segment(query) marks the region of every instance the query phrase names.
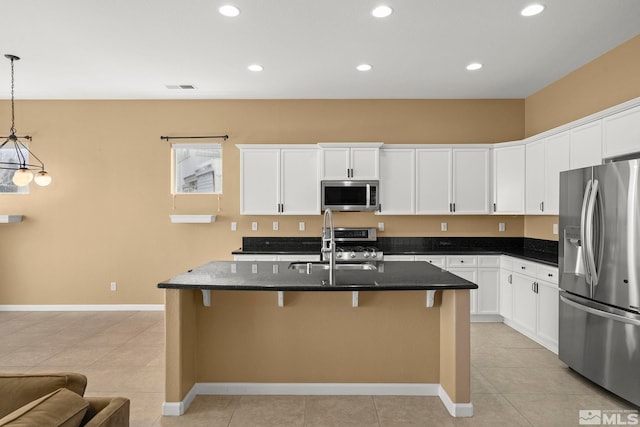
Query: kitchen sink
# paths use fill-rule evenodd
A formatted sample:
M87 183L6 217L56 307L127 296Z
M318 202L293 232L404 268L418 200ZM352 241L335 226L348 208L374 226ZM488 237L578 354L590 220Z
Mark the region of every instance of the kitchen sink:
M293 262L289 265L289 269L294 269L301 273L311 274L315 271L329 270L330 266L328 262ZM335 268L337 270L376 271L377 268L375 264L364 262L366 263L336 263Z

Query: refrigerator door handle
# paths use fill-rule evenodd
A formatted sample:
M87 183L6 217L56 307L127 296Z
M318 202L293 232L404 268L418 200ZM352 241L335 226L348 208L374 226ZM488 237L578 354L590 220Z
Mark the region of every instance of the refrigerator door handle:
M620 315L581 304L572 300L568 298L564 295L560 295L560 301L572 307L585 312L598 316L625 323L633 325L640 326L640 318L633 318Z
M598 273L596 267L595 252L593 243L594 231L594 217L595 205L597 200L599 183L597 179L594 179L592 185L589 203L587 209L586 217L587 223L585 227L586 229L586 242L585 247L587 254L588 268L591 278L592 288L591 295L593 298L593 287L598 284Z
M590 197L592 182L592 180L589 180L586 185L583 198L580 220L580 238L582 245L583 249L582 253L584 266L585 266L585 277L587 284L591 285L591 281L589 269L588 257L587 253L586 226L586 217L587 207ZM592 292L590 292L590 296L592 296Z

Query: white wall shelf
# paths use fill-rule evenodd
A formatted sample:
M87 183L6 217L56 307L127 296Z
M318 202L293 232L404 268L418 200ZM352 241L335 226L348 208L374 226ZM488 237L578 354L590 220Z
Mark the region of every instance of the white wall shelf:
M216 215L170 215L171 222L174 223L213 223L216 219Z
M0 215L0 223L10 223L21 222L23 219L23 215Z

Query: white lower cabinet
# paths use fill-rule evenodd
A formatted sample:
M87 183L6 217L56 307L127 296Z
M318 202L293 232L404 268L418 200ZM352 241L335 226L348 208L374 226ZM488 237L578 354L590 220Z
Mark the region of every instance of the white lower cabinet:
M512 258L502 255L500 263L500 278L499 301L500 301L499 308L499 313L503 318L505 322L507 322L512 319L513 311L513 294L512 290L513 276L512 270L513 262Z
M499 314L499 296L500 256L480 256L456 255L456 256L445 256L445 268L450 272L456 275L472 282L478 285L478 290L470 290L470 309L472 317L471 321L501 321Z
M514 259L511 265L507 263L503 264L506 268L510 266L512 270L502 269L503 280L501 284L501 298L506 299L511 292L511 307L506 304L500 305L505 323L520 332L557 354L558 347L559 304L558 299L559 291L557 283L557 268L531 262ZM503 282L506 277L507 283Z

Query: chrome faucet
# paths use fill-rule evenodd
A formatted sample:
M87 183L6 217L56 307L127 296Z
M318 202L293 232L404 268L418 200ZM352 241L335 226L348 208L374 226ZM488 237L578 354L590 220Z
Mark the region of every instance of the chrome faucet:
M331 286L335 285L335 277L336 253L335 236L333 216L331 209L326 209L324 213L323 224L323 229L322 246L321 251L324 256L329 255L329 285ZM329 219L329 229L327 226L327 219Z

